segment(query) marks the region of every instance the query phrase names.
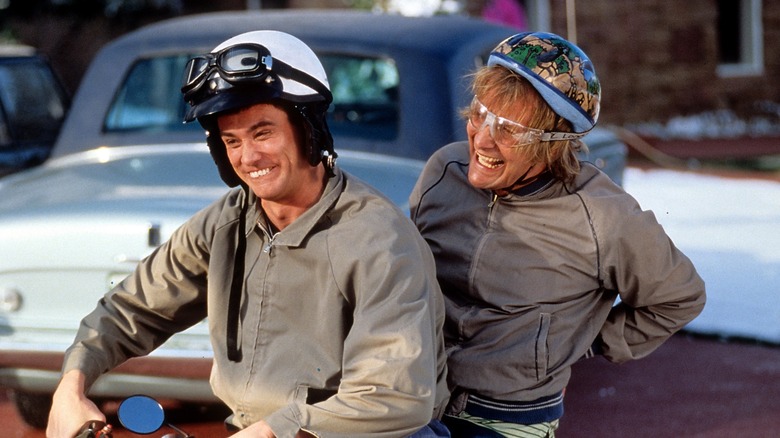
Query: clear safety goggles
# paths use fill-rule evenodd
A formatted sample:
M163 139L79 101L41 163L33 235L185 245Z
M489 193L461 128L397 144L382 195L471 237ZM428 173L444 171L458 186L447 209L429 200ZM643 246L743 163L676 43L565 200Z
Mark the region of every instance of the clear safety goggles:
M541 129L528 127L520 123L498 116L487 109L475 96L470 106L468 114L468 120L472 127L478 131L480 131L487 125L493 141L500 146L509 148L522 146L544 141L574 140L582 137L586 133L547 132Z
M272 57L268 49L260 44L244 43L225 48L217 52L192 57L185 66L181 90L187 100L200 91L214 70L218 72L221 79L233 85L243 82L258 82L275 79L272 75L278 75L300 83L327 97L331 96L330 91L319 81L307 73L294 68L280 60Z

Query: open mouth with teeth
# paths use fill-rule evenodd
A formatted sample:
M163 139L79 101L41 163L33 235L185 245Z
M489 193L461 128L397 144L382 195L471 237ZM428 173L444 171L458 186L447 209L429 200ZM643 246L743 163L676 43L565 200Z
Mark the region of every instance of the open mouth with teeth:
M256 171L250 172L249 175L252 178L258 178L266 175L271 172L271 168L264 168L266 169L261 169Z
M496 158L486 156L476 153L476 157L479 164L490 169L495 169L501 167L505 163L503 160Z

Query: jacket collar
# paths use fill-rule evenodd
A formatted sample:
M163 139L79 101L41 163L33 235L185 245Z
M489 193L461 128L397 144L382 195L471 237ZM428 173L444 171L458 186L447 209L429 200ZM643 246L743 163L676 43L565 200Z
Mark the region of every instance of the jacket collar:
M546 170L535 177L535 179L530 183L513 190L512 193L518 196L531 196L542 191L551 185L554 180L554 175L548 170Z
M321 197L316 203L282 231L277 233L274 238L274 245L281 245L293 247L300 246L305 239L336 202L341 194L344 181L344 175L340 168L334 166L335 175L327 180L325 188ZM247 236L257 226L261 227L271 235L271 231L266 229L267 227L264 213L260 207L257 196L253 192L248 191L249 210L246 219Z

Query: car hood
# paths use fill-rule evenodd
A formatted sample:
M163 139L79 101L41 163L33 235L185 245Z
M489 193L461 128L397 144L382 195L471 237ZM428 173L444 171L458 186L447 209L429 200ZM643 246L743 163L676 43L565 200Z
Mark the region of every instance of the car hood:
M51 217L60 214L77 214L81 212L97 215L104 213L108 216L130 211L147 212L156 212L163 209L168 213L191 214L229 190L219 178L205 146L199 145L167 145L129 148L101 148L53 160L42 166L0 180L0 218L41 216Z
M29 221L37 217L51 219L57 215L74 216L85 214L115 219L124 215L157 213L164 212L168 215L188 217L229 190L220 178L206 146L201 144L174 144L99 148L50 160L41 166L0 179L0 223L17 218ZM337 162L338 166L375 187L403 210L408 211L408 197L424 165L423 161L369 153L341 150Z

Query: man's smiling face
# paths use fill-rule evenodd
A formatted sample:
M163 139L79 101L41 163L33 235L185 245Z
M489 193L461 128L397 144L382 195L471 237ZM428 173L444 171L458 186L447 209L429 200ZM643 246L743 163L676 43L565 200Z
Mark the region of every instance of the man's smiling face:
M310 205L312 194L318 196L320 192L319 188L323 183L323 173L322 166L311 166L304 155L298 130L291 123L287 113L281 108L269 103L262 103L245 108L239 111L218 116L218 124L221 138L226 147L229 160L235 172L254 193L265 202L294 206Z
M517 147L499 146L492 137L490 127L486 125L482 126L475 126L467 121L467 131L470 148L470 161L468 173L469 182L475 187L482 189L499 190L510 187L522 176L532 176L529 170L534 165L526 159L523 146ZM479 101L490 111L503 118L526 125L530 116L530 111L523 109L522 103L515 104L506 111L497 111L500 96L487 95L478 97Z

